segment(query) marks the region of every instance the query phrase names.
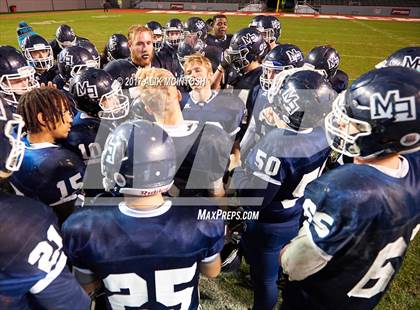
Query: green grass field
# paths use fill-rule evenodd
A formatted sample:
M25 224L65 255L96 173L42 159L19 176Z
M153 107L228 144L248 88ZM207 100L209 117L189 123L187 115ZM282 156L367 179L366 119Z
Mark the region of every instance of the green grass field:
M363 73L374 68L374 65L396 50L411 45L420 45L420 23L388 21L316 19L309 18L281 18L283 32L280 42L297 44L306 54L315 45L330 44L338 50L341 56L341 63L340 68L349 74L352 81ZM102 50L109 36L114 33L121 33L126 34L129 26L138 23L142 24L153 19L164 24L169 18L177 17L184 21L192 15L147 14L135 12L114 11L107 14L96 11L79 11L77 12L33 13L11 15L7 14L0 15L0 44L17 46L16 33L16 27L18 22L23 20L32 25L35 31L48 39L52 39L58 25L65 23L70 24L79 36L86 37L96 44L98 50ZM389 310L420 309L420 242L418 237L412 243L410 247L402 269L378 308L382 310ZM201 285L202 301L204 309L245 309L251 306L252 300L252 291L243 284L247 268L244 266L239 272L232 274L223 274L216 280L202 279ZM234 32L248 25L251 16L229 16L230 32ZM202 16L205 20L209 16Z

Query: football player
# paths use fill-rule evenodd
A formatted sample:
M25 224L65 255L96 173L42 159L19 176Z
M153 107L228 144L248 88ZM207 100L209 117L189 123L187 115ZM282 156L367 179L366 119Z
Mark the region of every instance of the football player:
M57 67L54 63L54 58L52 49L48 42L40 35L33 35L24 39L21 46L23 54L27 60L28 64L35 68L36 73L35 76L36 80L41 84L42 83L46 85L50 82L52 82L54 78L58 73Z
M5 101L10 105L14 107L14 112L16 112L16 107L17 107L19 98L25 93L31 90L39 87L39 84L35 78L35 69L27 64L25 57L16 49L10 46L0 46L0 95L3 95Z
M59 74L54 78L53 83L57 85L57 88L64 90L67 94L69 91L69 87L71 80L74 76L80 72L89 68L96 68L98 64L94 59L91 53L84 48L79 46L72 46L63 49L58 56L57 63L58 70Z
M223 177L228 165L230 151L232 147L232 142L227 133L217 125L184 120L179 103L181 95L178 89L169 82L175 78L169 71L161 69L149 69L138 72L138 81L145 81L139 85L140 99L149 114L153 115L156 123L161 125L174 140L177 157L177 172L175 178L175 183L169 194L173 196L189 197L194 196L215 196L222 197L225 193L223 183Z
M253 18L250 23L248 27L255 28L262 33L264 39L268 46L268 49L271 50L277 45L281 35L281 24L279 20L274 16L270 16L260 15Z
M330 149L323 127L324 118L331 109L331 104L336 97L336 93L324 76L317 72L308 70L303 70L286 77L281 87L271 87L269 91L269 99L272 106L277 129L273 129L267 134L252 148L244 162L243 168L235 170L232 181L238 191L238 197L247 197L262 198L262 203L257 206L249 206L250 209L260 210L258 221L246 221L246 229L241 241L246 259L250 265L250 270L254 293L254 309L273 309L278 299L278 290L277 283L279 272L279 265L276 260L282 247L298 234L300 216L302 210L300 206L294 206L294 202L301 196L306 185L320 174L330 153ZM280 79L282 75L277 75L275 80Z
M403 48L398 50L392 54L386 59L375 66L376 68L380 68L394 66L400 66L410 68L416 70L420 72L420 46L409 47Z
M241 142L241 156L245 158L250 148L264 135L274 127L266 123L261 113L268 104L268 91L271 86L274 79L280 72L294 68L298 68L303 65L304 57L303 53L297 46L290 44L279 44L270 51L265 57L262 63L262 74L260 77L260 84L254 87L249 98L250 102L249 104L253 110L249 126L248 127Z
M161 50L162 46L163 48L163 43L164 37L163 35L164 33L162 25L158 22L154 21L151 21L145 24L146 27L152 30L153 34L153 46L156 54L157 53Z
M100 56L98 51L96 48L96 47L91 41L87 40L78 40L76 45L84 48L91 54L93 58L97 63L96 68L101 68L101 56Z
M192 17L187 20L184 26L184 40L199 50L206 57L211 61L212 67L212 72L216 71L221 59L223 50L220 47L212 45L207 45L206 41L208 29L204 20L198 17Z
M317 70L324 70L326 73L334 89L338 94L345 90L348 86L348 75L343 71L338 69L340 61L340 57L336 49L330 46L319 46L314 48L310 51L305 59L305 63L312 65Z
M165 59L167 61L171 64L175 64L176 65L165 67L175 75L179 66L177 66L177 58L176 53L178 46L183 40L183 26L182 22L178 19L174 18L169 20L165 26L164 31L164 42L162 47L158 54L161 59Z
M157 54L155 54L153 44L153 34L152 30L144 26L140 25L134 25L129 28L128 39L128 46L130 50L130 56L129 60L138 68L152 67L163 68L171 68L171 60L169 59L162 58Z
M51 46L53 50L54 57L56 60L59 54L64 48L77 45L78 40L87 40L86 38L80 37L76 35L74 31L69 25L63 24L56 29L55 39L51 40L50 42L50 46Z
M237 97L219 94L211 90L211 86L212 70L210 60L200 54L196 54L188 57L184 64L185 75L186 79L189 83L192 90L188 95L188 99L184 107L182 113L185 120L194 120L202 122L211 122L217 124L221 127L233 138L239 130L244 113L245 107L242 101Z
M85 166L82 160L74 153L57 144L58 140L66 138L70 132L72 121L71 107L67 97L60 91L54 88L45 87L35 89L24 94L19 101L18 112L23 118L27 132L25 139L27 145L21 168L11 177L10 182L17 194L27 196L39 200L53 208L61 222L73 211L74 205L79 198L84 199L81 190Z
M129 109L129 101L127 96L123 95L120 83L104 70L94 68L90 68L75 76L70 85L70 91L74 98L78 112L74 119L71 130L63 145L67 148L77 153L86 165L86 169L83 182L83 187L86 197L93 197L102 192L103 192L102 184L97 181L101 179L100 168L100 158L107 138L110 132L128 115Z
M66 265L67 258L62 249L63 243L60 235L56 217L50 208L38 201L25 197L18 196L2 191L0 187L0 246L0 308L5 310L18 309L77 309L86 310L90 309L90 300L69 271ZM0 98L0 182L5 182L12 173L18 171L24 155L25 145L21 140L21 135L24 124L20 116L12 112L12 107Z
M214 35L210 34L209 33L206 39L206 43L209 45L212 45L220 47L223 51L227 49L229 47L231 39L232 39L232 34L228 34L228 21L226 16L222 14L218 15L213 16L213 29Z
M109 62L116 59L127 59L130 55L130 51L128 45L128 41L126 37L122 34L114 34L110 36L110 37L104 48L101 59L101 63L105 66Z
M414 238L420 227L420 174L420 159L418 151L420 147L420 76L415 70L399 67L390 67L371 71L354 81L348 90L340 95L334 103L332 112L325 119L327 132L333 149L354 158L354 164L346 164L329 171L308 185L302 198L298 203L303 206L306 219L297 237L281 251L281 264L285 273L290 276L283 293L283 309L372 309L377 305L400 268L409 243Z
M171 200L164 200L162 194L171 187L176 168L176 156L173 141L160 126L146 121L138 120L124 123L117 127L107 141L102 158L103 181L105 188L124 195L124 199L107 206L84 208L72 215L63 225L64 247L74 268L76 276L85 289L89 292L100 286L101 282L105 285L109 308L168 309L198 309L199 303L198 282L200 273L208 277L216 277L220 271L220 252L224 242L224 224L222 220L198 221L199 207L172 205ZM207 212L217 210L213 207L206 207Z

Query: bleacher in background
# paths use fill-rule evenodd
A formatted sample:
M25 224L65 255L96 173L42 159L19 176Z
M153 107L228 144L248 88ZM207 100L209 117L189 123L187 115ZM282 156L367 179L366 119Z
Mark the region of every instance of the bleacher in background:
M322 5L343 5L348 6L346 5L353 6L381 6L404 7L420 7L420 0L308 0L307 3L314 7L318 7Z

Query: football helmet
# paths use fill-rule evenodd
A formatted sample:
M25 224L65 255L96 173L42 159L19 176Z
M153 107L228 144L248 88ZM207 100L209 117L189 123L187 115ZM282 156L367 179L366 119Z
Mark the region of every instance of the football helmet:
M109 73L113 79L118 81L121 85L122 89L128 89L132 87L137 86L136 80L136 76L137 68L129 61L125 59L117 59L108 63L103 69L105 71Z
M305 62L310 64L314 66L318 70L324 70L330 80L334 76L339 66L340 61L340 57L336 49L330 46L326 45L324 46L319 46L312 49L306 57Z
M127 121L117 127L109 136L105 144L101 159L101 170L103 177L103 185L106 191L112 191L135 196L147 196L168 191L173 184L173 180L176 170L176 156L174 144L172 139L159 125L143 120Z
M100 68L100 55L96 48L96 47L93 43L88 40L78 40L76 45L84 48L91 54L93 58L97 63L97 68Z
M16 49L10 46L0 46L0 94L4 94L4 99L9 105L17 106L20 96L33 89L39 87L39 83L35 80L35 69L27 64L25 57Z
M270 105L279 118L283 120L288 126L294 130L302 130L315 127L322 125L325 117L331 110L332 103L337 96L331 85L324 75L312 70L301 70L287 76L282 85L274 94L274 89L270 88L268 97ZM280 77L279 74L276 79Z
M253 61L263 57L266 50L267 45L262 36L260 32L254 28L245 28L234 34L231 40L229 48L226 50L225 57L227 62L230 63L235 70L239 71L246 67Z
M153 44L155 52L159 52L163 46L163 37L164 33L163 28L160 23L159 23L155 21L151 21L147 23L146 24L145 26L151 30L152 30L153 34Z
M169 20L165 27L164 32L164 41L171 47L176 49L181 41L183 41L183 26L182 22L178 19L174 18L174 19ZM179 34L175 36L175 39L171 33L175 32Z
M420 75L414 70L402 67L388 67L370 71L353 82L349 89L340 94L334 103L332 112L326 117L325 122L328 138L333 149L350 157L361 157L366 158L381 157L396 153L413 152L420 149Z
M208 31L206 23L204 20L198 17L190 17L185 23L184 27L184 31L186 35L196 35L197 37L203 41L206 39L207 35L207 31Z
M187 58L192 55L196 53L201 53L201 49L199 47L190 45L190 44L185 41L184 41L180 43L177 50L177 57L182 68L184 71L184 64Z
M97 62L94 60L92 55L86 49L79 46L72 46L63 49L59 54L57 60L57 65L59 73L65 82L67 82L77 74L87 68L97 68Z
M24 123L21 116L12 112L12 107L5 102L0 95L0 146L1 144L0 153L0 178L6 178L13 172L18 170L22 162L25 148L24 144L21 140L21 136Z
M297 46L290 44L280 44L271 50L265 57L262 63L262 73L260 77L260 84L263 90L267 91L270 87L275 76L282 71L294 68L301 67L304 61L304 56L301 50Z
M116 59L124 59L129 57L130 55L130 51L128 45L128 41L126 37L122 34L113 34L109 39L105 47L105 52L107 61L109 62Z
M129 109L129 101L127 96L123 95L120 83L112 78L110 74L103 70L94 68L90 68L78 74L71 80L69 89L76 101L76 108L92 116L109 120L115 120L123 118L128 115Z
M57 28L56 33L56 40L59 46L63 49L67 47L74 46L76 45L77 38L72 28L66 24L62 24Z
M279 20L274 16L268 16L260 15L252 19L250 25L249 23L249 27L254 28L255 28L261 32L265 41L269 44L272 42L277 42L281 35L281 24Z
M27 37L23 40L22 44L22 48L23 54L27 60L28 64L36 69L43 70L48 70L53 67L54 63L54 57L51 45L41 36L39 35L34 35ZM38 57L34 57L33 52L43 52L42 51L46 52L45 56Z
M377 69L385 67L396 66L400 66L410 68L416 70L420 73L420 47L412 46L414 47L408 47L400 49L392 54L386 59L375 66Z

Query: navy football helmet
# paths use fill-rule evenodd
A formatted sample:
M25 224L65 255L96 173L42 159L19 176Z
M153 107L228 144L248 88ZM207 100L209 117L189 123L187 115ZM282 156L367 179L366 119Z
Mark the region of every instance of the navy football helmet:
M109 62L116 59L124 59L129 57L130 55L130 51L128 45L128 41L126 37L122 34L113 34L109 39L105 47L105 55L108 62Z
M78 46L85 48L92 56L93 58L97 63L97 68L100 68L100 55L94 44L88 40L78 40L77 45Z
M260 15L252 19L250 25L249 23L249 27L254 28L255 28L261 32L265 41L269 44L272 42L277 42L281 35L281 24L279 20L274 16L268 16Z
M71 81L69 89L75 98L77 110L78 109L92 116L110 120L115 120L123 118L128 115L129 109L129 101L127 96L123 95L120 83L112 78L110 74L103 70L94 68L90 68L75 76Z
M324 75L312 70L301 70L289 75L284 81L281 88L276 91L278 92L273 93L273 88L270 88L268 97L270 105L275 113L291 128L295 130L301 130L316 127L322 124L325 117L331 110L332 103L337 96L331 85Z
M258 60L263 57L266 50L267 45L259 31L253 28L244 28L238 32L233 35L229 48L226 51L225 56L228 63L230 63L235 70L239 71L249 65L253 61Z
M187 58L192 55L196 53L201 53L201 49L196 46L193 46L185 41L184 41L180 43L177 50L177 57L182 68L183 70L184 68L184 66L183 66Z
M170 19L166 25L164 31L164 40L167 44L173 48L177 48L179 43L184 40L183 39L183 26L182 22L178 19L174 18L175 19Z
M28 64L36 69L43 70L49 70L54 64L54 57L51 45L40 35L34 35L27 37L23 40L22 44L22 48L23 54L27 60ZM34 58L34 51L35 54L44 52L45 54L40 56L39 58L37 54Z
M110 135L105 144L101 160L101 170L103 177L103 185L106 191L112 191L135 196L147 196L168 191L173 184L173 180L176 170L176 156L174 144L171 137L158 125L147 121L139 120L125 122L117 127Z
M5 102L0 95L0 146L1 144L0 153L0 178L6 178L13 172L18 170L22 162L25 148L24 144L21 140L21 136L24 123L21 116L12 112L12 107Z
M400 49L392 54L386 59L380 63L375 66L377 69L385 67L396 66L400 66L410 68L416 70L420 73L420 47L412 46L414 47L408 47Z
M184 27L184 31L186 35L195 35L200 39L204 41L206 39L207 35L207 27L206 22L202 19L198 17L190 17L185 23Z
M306 57L305 62L310 64L314 66L318 70L324 70L330 80L334 76L339 66L340 61L340 57L336 49L330 46L325 46L319 46L312 49Z
M97 62L94 60L92 55L86 49L79 46L72 46L63 49L58 55L57 64L59 73L63 80L67 82L77 74L87 68L97 68Z
M137 67L132 63L126 59L117 59L108 63L103 69L105 71L109 73L113 79L118 81L121 85L122 89L128 89L137 85L136 81L136 77Z
M326 128L329 140L333 149L350 157L381 157L396 153L413 152L420 149L420 75L414 70L402 67L388 67L370 71L353 82L349 89L340 94L333 105L333 110L325 119Z
M62 49L68 47L77 45L76 44L77 38L72 28L66 24L62 24L57 28L56 33L56 40L58 44Z
M17 106L20 96L33 89L39 87L39 83L35 80L35 69L27 64L25 57L16 49L10 46L0 46L0 94L4 94L4 99L9 105Z
M271 50L265 57L262 63L262 73L260 77L260 84L263 90L267 91L270 87L275 76L282 71L294 68L301 67L304 61L304 56L301 50L297 46L290 44L280 44Z
M153 34L153 44L155 52L159 52L163 46L163 39L164 33L163 28L160 23L159 23L155 21L151 21L147 23L146 24L145 26L151 30L152 30Z

